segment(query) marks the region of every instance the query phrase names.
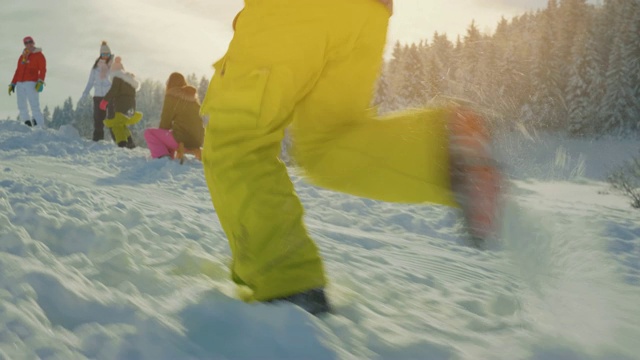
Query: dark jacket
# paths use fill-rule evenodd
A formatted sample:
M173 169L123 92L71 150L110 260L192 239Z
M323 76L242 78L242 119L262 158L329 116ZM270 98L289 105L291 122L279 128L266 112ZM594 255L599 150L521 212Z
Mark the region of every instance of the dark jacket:
M135 111L136 105L136 92L139 87L139 82L136 80L134 75L130 73L118 70L110 74L113 78L111 87L104 97L104 99L110 103L113 103L115 112L120 112L126 115L130 116L129 112Z
M191 86L184 86L172 88L167 90L164 101L159 128L171 130L175 140L179 143L183 141L185 148L197 148L202 147L204 136L204 128L202 119L199 113L200 105L196 93L196 89Z

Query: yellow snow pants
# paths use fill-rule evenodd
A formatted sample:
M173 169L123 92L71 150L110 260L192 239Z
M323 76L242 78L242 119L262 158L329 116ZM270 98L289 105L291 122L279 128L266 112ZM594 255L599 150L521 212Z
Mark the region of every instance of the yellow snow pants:
M245 0L245 8L238 18L234 36L224 57L214 65L216 69L200 111L209 117L203 152L204 172L216 212L229 241L233 259L231 267L233 280L252 289L254 300L262 301L285 296L313 288L325 286L326 280L319 252L303 224L303 208L283 163L279 158L285 128L289 126L294 143L293 157L309 181L323 187L363 197L395 202L416 203L427 202L455 206L449 187L446 121L450 111L445 109L422 110L380 117L369 107L381 66L389 15L388 9L376 0Z

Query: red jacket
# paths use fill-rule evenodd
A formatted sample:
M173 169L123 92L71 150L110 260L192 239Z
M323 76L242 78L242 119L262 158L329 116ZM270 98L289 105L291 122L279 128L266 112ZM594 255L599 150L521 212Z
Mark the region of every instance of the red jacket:
M36 48L34 52L21 54L18 60L17 68L11 83L14 83L32 81L45 80L46 70L46 60L40 48Z

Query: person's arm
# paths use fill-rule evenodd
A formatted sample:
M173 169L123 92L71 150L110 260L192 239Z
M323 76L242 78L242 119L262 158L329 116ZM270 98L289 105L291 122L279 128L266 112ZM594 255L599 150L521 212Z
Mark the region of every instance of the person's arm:
M19 56L16 69L14 73L14 75L11 82L12 84L16 84L18 79L18 75L21 65L21 59Z
M43 53L41 52L40 51L41 56L41 60L39 63L39 76L38 80L41 80L43 83L45 80L47 68L46 70L46 59Z
M82 95L83 98L89 95L89 93L95 81L95 73L96 73L92 67L92 70L90 71L90 75L87 83Z

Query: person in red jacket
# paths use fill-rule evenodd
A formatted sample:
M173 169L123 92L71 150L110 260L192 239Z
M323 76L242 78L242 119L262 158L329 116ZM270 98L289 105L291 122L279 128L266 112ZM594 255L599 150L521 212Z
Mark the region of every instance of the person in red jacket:
M39 92L43 91L46 72L46 60L41 48L37 48L32 37L28 36L23 39L25 47L18 60L17 67L12 80L8 88L8 94L16 93L18 107L20 120L24 121L27 126L45 126L44 118L40 109L39 98Z

